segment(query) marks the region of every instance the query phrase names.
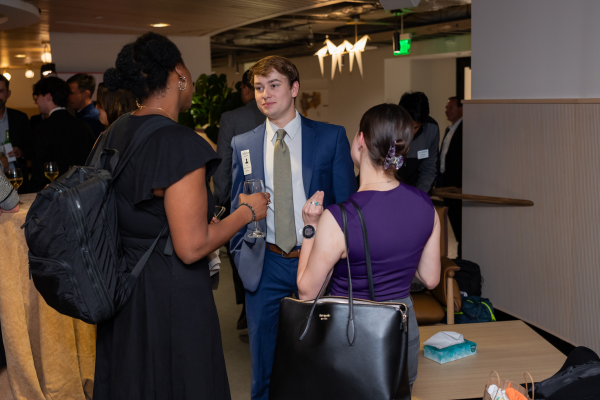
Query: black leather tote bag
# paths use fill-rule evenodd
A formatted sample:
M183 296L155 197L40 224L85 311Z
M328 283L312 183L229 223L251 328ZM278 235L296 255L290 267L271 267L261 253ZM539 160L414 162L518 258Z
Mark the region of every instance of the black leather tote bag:
M347 400L351 399L410 400L410 394L407 363L408 349L408 328L407 307L401 303L375 302L368 239L363 217L359 207L355 204L361 223L367 264L371 301L352 299L352 284L349 258L347 217L345 207L340 203L343 221L348 263L348 297L322 297L331 271L315 300L305 301L285 297L281 303L273 369L270 386L269 400Z

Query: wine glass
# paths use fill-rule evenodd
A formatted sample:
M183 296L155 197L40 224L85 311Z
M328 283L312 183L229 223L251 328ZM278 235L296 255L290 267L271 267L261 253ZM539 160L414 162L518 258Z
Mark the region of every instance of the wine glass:
M257 193L264 193L265 191L264 184L262 180L258 179L252 179L244 181L244 194L250 195ZM253 232L248 235L248 237L255 238L262 238L266 236L265 233L261 232L258 227L258 221L255 221L255 228Z
M222 206L215 206L214 217L216 219L220 221L221 219L221 218L225 212L226 208Z
M45 172L44 174L46 178L50 180L50 182L53 182L58 176L59 172L58 167L56 162L46 162L45 165Z
M7 176L15 191L22 185L23 181L23 177L22 172L20 168L15 168L13 169L9 169Z

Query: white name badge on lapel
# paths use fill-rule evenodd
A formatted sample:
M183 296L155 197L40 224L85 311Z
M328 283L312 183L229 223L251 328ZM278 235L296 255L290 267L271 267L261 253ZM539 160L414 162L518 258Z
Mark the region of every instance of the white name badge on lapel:
M429 157L429 154L428 149L426 149L424 150L418 151L418 159L424 159Z
M250 160L250 154L249 150L244 150L242 151L241 152L241 156L244 174L244 175L248 175L252 173L251 161Z

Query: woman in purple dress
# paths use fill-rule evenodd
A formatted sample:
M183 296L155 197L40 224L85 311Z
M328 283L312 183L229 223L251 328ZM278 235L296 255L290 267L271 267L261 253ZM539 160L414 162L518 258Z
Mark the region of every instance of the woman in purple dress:
M375 300L401 302L408 306L409 320L409 358L408 363L410 387L416 379L419 347L419 332L410 297L410 286L412 278L416 276L430 289L436 288L440 278L440 223L431 201L427 194L413 187L401 184L394 177L394 172L401 166L412 139L413 123L408 113L398 105L382 104L369 109L361 119L359 130L353 141L351 155L355 165L360 171L360 186L358 191L349 198L359 206L363 212L369 239L374 286ZM316 230L316 235L303 241L300 255L297 281L300 299L315 299L330 270L334 269L331 285L331 295L347 296L348 279L342 217L339 206L333 205L326 210L322 209L323 192L318 192L304 205L303 216L305 225L312 225ZM347 202L349 246L354 298L369 299L369 290L361 225L355 208Z

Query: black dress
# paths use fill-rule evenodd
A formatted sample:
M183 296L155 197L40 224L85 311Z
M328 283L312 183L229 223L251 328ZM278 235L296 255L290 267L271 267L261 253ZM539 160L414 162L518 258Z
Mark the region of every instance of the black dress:
M207 259L203 259L191 265L185 265L174 252L172 256L164 255L167 234L163 236L146 264L127 304L113 319L98 325L96 370L94 388L94 400L141 400L230 399L218 318L212 292ZM159 234L166 220L163 198L152 196L152 188L165 188L180 180L186 174L206 165L208 215L207 221L211 220L214 210L214 201L207 181L215 171L220 161L218 156L204 139L188 128L176 124L157 130L134 156L115 184L115 190L118 206L119 226L128 267L130 271ZM110 147L123 150L136 130L149 116L130 116L127 128L110 142Z

